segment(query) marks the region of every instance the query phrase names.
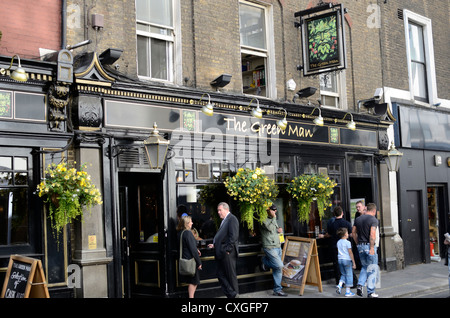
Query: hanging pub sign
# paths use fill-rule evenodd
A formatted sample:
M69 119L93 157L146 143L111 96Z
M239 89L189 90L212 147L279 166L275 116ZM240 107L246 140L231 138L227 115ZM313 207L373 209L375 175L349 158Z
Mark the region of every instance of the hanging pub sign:
M300 17L301 37L303 57L303 72L304 76L315 75L319 73L346 69L345 37L345 33L343 21L344 10L341 4L335 5L329 4L327 5L306 10L295 13L295 17Z

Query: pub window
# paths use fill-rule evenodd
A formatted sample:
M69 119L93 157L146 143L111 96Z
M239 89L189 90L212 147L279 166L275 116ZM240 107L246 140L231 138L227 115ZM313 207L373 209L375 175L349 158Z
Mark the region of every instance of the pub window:
M175 37L174 0L136 0L136 17L137 49L138 75L146 78L167 81L174 81L174 49Z
M45 122L46 118L46 99L45 95L39 94L33 94L0 90L0 119L15 119L40 122Z
M28 168L28 158L24 157L6 156L0 156L0 246L9 246L29 243L28 214L29 171Z
M267 35L270 22L267 8L253 3L242 1L239 6L240 28L241 60L241 64L243 88L243 94L271 97L271 78L273 81L273 75L270 71L271 55L270 57L271 45Z

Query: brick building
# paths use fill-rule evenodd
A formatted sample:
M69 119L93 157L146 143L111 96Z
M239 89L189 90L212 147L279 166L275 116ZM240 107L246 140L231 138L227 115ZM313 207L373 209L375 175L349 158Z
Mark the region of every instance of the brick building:
M278 221L287 235L312 237L325 230L333 207L343 206L347 220L353 220L352 204L358 199L376 203L380 210L380 266L389 270L402 268L404 255L396 254L398 238L409 230L402 227L403 192L420 191L423 210L427 208L425 195L430 187L443 197L448 189L448 180L433 179L430 171L428 182L412 189L402 188L408 182L402 174L409 161L404 157L397 180L395 172L388 172L384 158L391 140L404 151L418 157L436 148L418 149L403 138L400 113L418 109L434 110L440 102L437 113L448 116L448 68L443 60L449 44L438 40L446 26L444 10L437 10L427 3L402 1L343 1L339 3L309 0L213 1L198 0L122 1L48 1L23 17L21 25L0 25L3 36L0 45L0 66L7 68L13 54L19 54L30 79L24 83L15 82L6 75L0 76L0 93L11 94L18 110L26 106L19 103L21 95L32 95L38 99L35 118L2 117L1 147L9 157L26 156L29 163L29 190L34 189L47 163L65 159L91 163L89 171L102 191L104 205L95 207L85 219L68 227L61 247L56 246L45 216L45 206L29 193L28 238L15 243L7 239L0 241L0 268L4 269L9 255L20 253L43 259L52 297L92 297L183 297L186 291L177 274L178 243L176 239L177 207L187 207L202 238L199 242L204 266L196 296L205 297L221 294L215 273L213 253L204 247L211 239L202 227L214 213L217 202L201 203L198 197L205 188L215 190L215 199L230 202L233 213L239 214L239 206L225 194L222 181L239 168L264 167L282 189L295 175L324 172L338 184L332 197L333 206L320 221L313 206L310 224L298 223L295 204L283 190L276 202L279 212ZM342 35L345 39L345 69L331 69L306 76L302 45L302 17L312 18L328 11L332 17L343 14ZM419 25L433 25L434 71L428 101L411 99L404 17L416 19ZM271 286L271 275L259 269L261 249L258 233L251 233L241 225L238 276L241 293ZM155 121L161 134L171 140L171 150L164 169L150 169L141 144L152 131ZM327 240L318 239L322 279L332 279L333 272ZM61 122L50 116L58 108L50 102L56 88L69 90ZM379 87L385 93L377 105L386 103L386 109L373 113L370 102ZM209 100L214 104L214 116L205 116L201 110ZM28 25L36 14L41 17L42 32ZM285 116L289 124L285 131L276 130L276 121ZM263 118L255 119L249 114L258 105L263 109ZM423 227L421 244L424 256L429 252ZM310 96L304 97L299 93L310 86L318 90ZM320 113L326 123L321 127L312 123ZM437 146L443 159L449 145ZM218 86L211 82L222 75L226 81ZM356 123L356 130L348 129L351 115ZM25 38L30 33L37 43Z

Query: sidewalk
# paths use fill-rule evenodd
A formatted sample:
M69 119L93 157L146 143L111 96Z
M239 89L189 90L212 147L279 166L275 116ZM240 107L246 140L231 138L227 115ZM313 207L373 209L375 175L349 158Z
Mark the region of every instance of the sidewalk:
M439 290L449 290L448 271L448 267L444 265L444 259L439 262L433 262L426 264L408 265L405 269L389 272L381 271L380 282L380 287L375 290L380 298L412 298L422 293ZM286 297L274 296L271 290L267 290L243 294L239 294L240 298L276 298L280 299L295 298L344 298L344 294L338 295L336 292L336 287L333 279L333 284L322 281L323 290L322 294L318 291L318 287L306 285L302 296L299 295L299 289L291 288L286 288L282 289L289 295ZM365 287L364 292L364 299L367 296ZM354 296L356 299L361 297ZM356 290L351 290L356 293Z

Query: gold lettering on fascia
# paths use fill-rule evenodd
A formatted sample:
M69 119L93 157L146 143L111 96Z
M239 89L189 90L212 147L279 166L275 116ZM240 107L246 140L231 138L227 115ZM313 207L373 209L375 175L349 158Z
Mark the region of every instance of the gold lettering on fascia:
M282 130L274 123L261 124L259 121L252 123L244 120L242 121L236 119L236 116L231 118L225 118L226 126L226 132L230 131L246 133L249 132L253 133L257 133L260 135L273 135L294 136L300 138L312 138L314 134L311 130L298 125L288 124L288 128L286 130Z

